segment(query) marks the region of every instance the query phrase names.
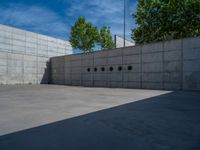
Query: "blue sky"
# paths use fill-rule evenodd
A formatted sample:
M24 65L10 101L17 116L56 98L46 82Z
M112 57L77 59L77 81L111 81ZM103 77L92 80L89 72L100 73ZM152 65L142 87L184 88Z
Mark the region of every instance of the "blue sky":
M0 0L0 23L3 24L12 26L35 32L51 36L62 39L68 39L71 27L79 16L83 16L94 25L98 27L105 26L110 26L112 34L123 35L123 0L70 0ZM126 33L128 38L130 38L130 29L135 27L135 23L130 14L135 11L137 4L136 0L127 0L127 10L126 14L127 20L127 29Z

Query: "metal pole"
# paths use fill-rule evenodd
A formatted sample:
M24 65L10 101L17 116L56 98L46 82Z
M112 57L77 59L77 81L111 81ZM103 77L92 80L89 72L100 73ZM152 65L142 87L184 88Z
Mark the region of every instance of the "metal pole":
M125 34L126 30L126 0L124 0L124 48L125 46L125 42L126 32Z

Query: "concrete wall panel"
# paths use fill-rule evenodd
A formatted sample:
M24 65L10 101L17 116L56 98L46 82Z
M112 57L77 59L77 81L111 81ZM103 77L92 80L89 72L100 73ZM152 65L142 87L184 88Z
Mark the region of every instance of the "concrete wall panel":
M65 81L62 83L68 83L68 85L88 86L105 87L111 87L116 88L120 87L129 88L138 88L168 90L200 90L200 47L200 38L199 37L193 38L167 41L156 43L141 45L133 46L135 47L122 48L110 50L94 52L89 54L84 54L65 56L69 59L64 60L65 67ZM62 66L60 60L57 60L57 68ZM57 74L61 76L62 71ZM101 69L104 68L104 71Z
M56 56L68 54L72 54L72 49L68 42L62 40L58 40L54 38L50 38L49 37L50 41L48 41L48 36L38 34L2 25L0 25L0 80L0 84L31 84L44 83L48 83L50 78L49 73L50 68L48 63L49 59L49 56ZM62 75L57 76L55 77L60 83L64 81ZM62 74L64 74L63 69L59 69L59 67L55 68ZM52 49L53 52L47 50L52 48L56 47L56 49ZM60 47L60 43L64 44ZM60 64L65 62L63 60Z
M143 63L158 62L162 62L163 60L163 56L162 52L158 52L160 53L153 53L143 54L142 57L142 61Z

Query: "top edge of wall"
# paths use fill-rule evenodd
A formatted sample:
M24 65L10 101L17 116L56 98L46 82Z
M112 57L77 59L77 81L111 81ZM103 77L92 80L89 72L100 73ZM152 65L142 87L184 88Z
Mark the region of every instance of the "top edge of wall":
M80 56L87 55L91 55L99 53L107 52L112 51L123 49L138 48L138 47L140 48L144 46L152 45L157 44L162 44L168 42L182 41L184 40L197 39L199 38L200 40L200 36L196 36L198 37L189 37L178 39L174 39L163 41L148 43L143 44L139 44L132 46L123 47L110 49L102 50L95 51L87 53L80 53L74 54L64 55L67 56Z
M37 36L37 35L45 37L48 39L52 39L64 42L68 44L69 45L70 45L69 41L58 38L57 38L43 34L39 33L26 30L15 27L8 25L0 24L0 28L1 26L5 31L9 31L12 30L13 32L13 30L22 32L23 33L24 31L24 35L26 33L34 34L33 35Z

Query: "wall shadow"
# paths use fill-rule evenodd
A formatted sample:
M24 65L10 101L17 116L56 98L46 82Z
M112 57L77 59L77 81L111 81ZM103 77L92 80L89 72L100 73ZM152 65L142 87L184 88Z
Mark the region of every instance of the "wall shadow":
M41 80L40 84L50 84L51 82L51 62L49 61L46 62L46 67L44 69L44 73Z
M26 130L6 135L0 137L0 150L77 150L200 150L200 92L173 92L171 93L150 98L127 104L76 117L33 128Z

